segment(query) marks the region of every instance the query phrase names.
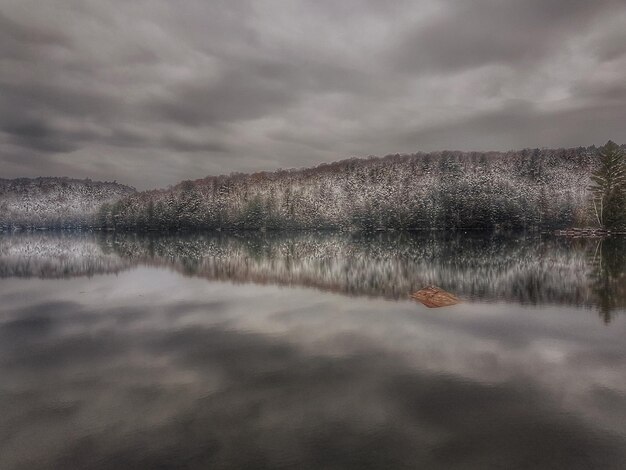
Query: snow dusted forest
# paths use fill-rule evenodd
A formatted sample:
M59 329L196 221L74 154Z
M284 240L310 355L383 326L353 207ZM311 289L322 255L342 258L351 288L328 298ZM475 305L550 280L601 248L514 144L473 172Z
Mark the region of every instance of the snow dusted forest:
M10 180L6 179L0 179L0 231L15 228L27 229L40 228L75 228L80 229L93 227L96 221L96 214L103 203L110 203L135 192L133 188L113 182L99 182L66 178L42 177L33 179L23 178Z
M457 228L504 229L552 228L593 224L587 188L591 174L597 164L597 148L591 147L558 150L534 149L504 153L477 153L447 152L392 155L383 158L351 159L307 169L221 176L183 182L172 188L135 193L101 208L98 221L102 227L130 230L230 229L354 229L359 230Z
M59 178L0 180L0 230L44 228L97 228L133 231L213 229L236 230L280 229L287 230L335 229L368 231L382 229L545 229L594 225L595 219L591 209L589 187L591 175L598 165L597 148L580 148L570 149L530 149L506 153L496 152L482 153L444 152L386 156L382 158L350 159L306 169L215 176L193 181L185 181L168 189L137 192L132 188L115 183Z

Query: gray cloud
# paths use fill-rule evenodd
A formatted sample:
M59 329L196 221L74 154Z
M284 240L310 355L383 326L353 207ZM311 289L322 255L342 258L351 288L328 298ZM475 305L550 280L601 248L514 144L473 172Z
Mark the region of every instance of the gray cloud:
M146 189L208 174L303 166L352 156L443 149L504 150L516 147L591 145L608 140L626 141L626 130L616 122L626 114L623 80L626 71L626 46L623 35L626 5L618 0L543 0L399 1L390 6L369 0L305 2L190 1L181 6L164 1L112 2L53 0L43 5L33 0L0 0L0 161L4 177L55 175L115 179Z
M451 122L416 131L406 130L397 135L397 140L408 146L424 145L432 148L439 142L448 142L448 149L462 148L469 150L480 150L486 148L524 148L535 139L541 142L548 142L554 146L590 142L597 140L602 143L621 133L626 117L626 103L624 90L619 87L612 90L600 90L598 94L592 89L592 99L598 103L563 110L545 111L536 108L525 102L511 102L496 110L476 114L456 122ZM590 128L591 117L595 127Z
M15 22L0 12L0 56L3 59L32 59L39 48L62 46L66 44L66 39L63 34L55 31L48 31L33 27L29 27Z
M414 71L423 68L439 70L462 69L497 63L511 65L525 61L530 67L537 66L534 62L558 53L566 44L567 38L581 28L587 28L594 18L614 9L618 4L612 0L589 2L585 0L533 0L521 2L490 0L473 0L467 1L449 0L442 12L426 25L408 34L398 49L397 66Z

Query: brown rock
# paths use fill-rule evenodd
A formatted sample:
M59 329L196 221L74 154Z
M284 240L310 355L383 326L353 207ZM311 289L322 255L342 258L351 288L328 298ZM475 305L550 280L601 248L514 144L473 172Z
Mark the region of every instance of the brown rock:
M411 298L420 302L429 308L433 308L449 306L457 304L461 302L456 296L435 286L428 286L412 294L411 293Z

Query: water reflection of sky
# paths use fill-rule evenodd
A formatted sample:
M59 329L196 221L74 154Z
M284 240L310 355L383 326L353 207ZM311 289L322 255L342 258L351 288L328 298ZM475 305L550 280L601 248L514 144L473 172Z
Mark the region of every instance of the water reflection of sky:
M7 278L0 283L0 417L0 468L211 468L297 466L301 468L383 468L424 466L430 468L622 468L626 460L626 318L620 314L607 326L586 309L569 306L523 306L513 303L469 303L433 311L413 302L345 296L312 289L211 282L157 267L142 267L113 274L65 279Z

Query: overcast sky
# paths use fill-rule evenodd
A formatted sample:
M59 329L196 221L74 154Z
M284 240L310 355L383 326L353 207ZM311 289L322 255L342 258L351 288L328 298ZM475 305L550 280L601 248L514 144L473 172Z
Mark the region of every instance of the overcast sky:
M307 166L348 157L435 150L504 150L528 147L565 147L626 141L626 0L275 0L119 0L0 0L0 177L53 175L120 181L145 189L212 174Z

